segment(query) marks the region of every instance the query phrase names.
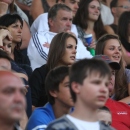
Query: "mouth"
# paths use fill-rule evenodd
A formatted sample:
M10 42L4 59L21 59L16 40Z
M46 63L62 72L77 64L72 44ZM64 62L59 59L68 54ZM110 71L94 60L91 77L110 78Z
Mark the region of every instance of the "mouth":
M106 101L106 96L98 96L98 100L101 101Z
M113 58L114 60L119 61L120 60L120 56L113 56Z
M71 56L70 58L71 60L75 60L75 56Z

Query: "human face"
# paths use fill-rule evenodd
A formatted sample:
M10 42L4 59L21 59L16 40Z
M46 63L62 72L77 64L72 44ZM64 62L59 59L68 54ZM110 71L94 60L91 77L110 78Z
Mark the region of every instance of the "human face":
M15 0L0 0L0 2L4 2L8 4L9 5Z
M130 11L130 2L127 0L118 0L115 14L117 15L115 16L119 18L123 12L128 11Z
M98 20L100 13L100 7L101 9L99 2L97 0L93 0L93 1L89 3L88 8L89 16L89 20L96 21Z
M10 61L4 58L0 58L0 70L11 70L11 65Z
M65 0L64 4L65 4L69 7L71 8L73 14L73 18L77 12L78 8L79 8L79 4L80 0Z
M69 37L66 41L65 52L61 60L61 63L59 64L66 65L72 65L75 61L76 55L76 51L77 47L75 39L71 37Z
M59 90L55 92L56 94L56 99L59 104L65 107L69 108L73 106L74 104L70 93L69 82L69 76L66 76L63 81L59 84Z
M114 39L109 39L111 40L107 40L104 48L104 53L103 54L108 56L110 59L111 60L115 62L118 62L119 63L121 59L122 55L121 45L120 44L118 40Z
M113 95L115 83L115 70L114 70L111 68L110 67L111 73L111 74L108 86L109 92L109 96L111 97Z
M57 33L64 32L69 31L67 30L71 30L72 20L72 13L73 12L64 10L60 10L57 12L57 16L52 20L49 20L50 27L50 31Z
M78 93L77 96L77 101L80 101L83 105L88 106L94 109L100 108L100 107L104 106L109 94L108 89L109 78L108 76L102 77L98 74L100 73L93 72L93 73L84 79L83 83L78 85L79 90L76 92Z
M24 85L21 80L21 79L8 72L4 73L4 75L2 75L1 76L2 72L0 72L0 102L1 106L0 104L0 118L5 121L15 121L15 122L20 120L23 116L25 110L26 104L24 94Z
M5 50L8 54L11 54L11 51L12 41L7 39L6 37L3 41L3 45Z
M97 114L98 118L98 120L103 122L107 125L111 125L112 121L112 118L111 113L105 110L99 110Z
M13 43L17 43L21 42L22 36L22 25L19 20L17 22L9 26L8 29L10 32L13 38Z

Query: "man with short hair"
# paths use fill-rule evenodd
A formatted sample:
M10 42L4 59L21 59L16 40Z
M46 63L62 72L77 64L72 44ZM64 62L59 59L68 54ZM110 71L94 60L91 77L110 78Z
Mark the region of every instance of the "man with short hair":
M69 68L65 66L61 66L61 67L56 68L50 71L47 76L46 79L45 83L46 91L48 98L49 101L45 106L35 109L31 117L30 118L26 129L29 130L33 130L31 129L38 130L44 130L50 122L51 122L57 118L58 118L65 114L69 113L71 108L73 105L73 100L72 100L69 88Z
M49 10L48 17L49 31L38 32L33 35L30 41L28 48L28 54L31 64L32 69L34 70L34 69L39 67L45 64L46 64L47 59L48 57L49 47L53 38L57 33L70 31L72 23L72 12L70 8L64 4L56 4ZM85 58L92 58L92 56L81 41L82 40L78 39L77 49L76 60L77 60Z
M130 1L128 0L112 0L110 4L111 11L114 17L114 23L109 26L113 29L113 30L116 34L117 33L117 29L118 21L122 13L126 11L130 11Z
M1 123L0 128L2 130L20 130L20 128L15 124L21 120L25 111L26 105L26 103L24 93L25 87L24 89L24 85L21 79L11 72L2 70L1 72L0 70L0 125Z
M35 19L35 20L32 25L30 29L31 31L32 36L34 34L38 31L42 31L49 30L48 22L48 18L46 17L48 17L48 13L44 13L40 15ZM74 17L79 7L79 5L78 5L80 1L81 0L56 0L56 3L60 3L64 4L69 7L72 11L72 16ZM71 31L74 33L76 34L74 35L78 35L75 25L73 25L71 27Z
M95 59L84 59L75 63L71 66L69 74L70 80L70 90L72 98L74 102L74 110L72 113L62 117L49 124L46 130L94 130L112 130L114 129L107 125L103 123L98 121L97 114L97 112L99 108L104 106L109 94L107 85L108 86L110 74L110 70L107 64L103 61Z

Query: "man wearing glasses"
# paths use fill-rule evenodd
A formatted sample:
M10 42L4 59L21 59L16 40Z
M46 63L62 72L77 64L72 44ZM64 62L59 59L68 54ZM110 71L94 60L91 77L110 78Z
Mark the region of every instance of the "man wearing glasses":
M117 29L118 21L122 13L126 11L130 11L130 0L112 0L110 4L110 6L112 13L114 17L114 23L111 25L109 26L115 31L113 32L117 33Z

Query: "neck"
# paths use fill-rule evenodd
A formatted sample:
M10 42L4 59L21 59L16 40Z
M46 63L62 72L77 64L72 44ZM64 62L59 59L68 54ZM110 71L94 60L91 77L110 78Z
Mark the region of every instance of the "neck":
M58 118L66 114L70 113L70 111L71 107L69 106L67 106L57 102L54 102L56 103L52 106L53 108L54 114L56 118Z
M56 2L56 0L47 0L47 2L51 8Z
M6 120L6 122L2 120L0 120L0 130L14 130L14 123L10 122L7 122Z
M83 104L84 103L78 102L75 103L75 108L73 113L71 115L76 118L82 120L92 122L98 121L98 119L96 115L97 115L97 109L96 108L92 109L91 106L90 108L88 104L88 106Z
M118 18L116 17L114 17L114 23L112 24L118 25Z
M88 27L89 28L85 29L85 32L89 34L94 32L94 22L90 21L88 21Z

